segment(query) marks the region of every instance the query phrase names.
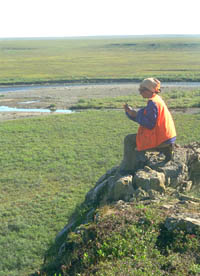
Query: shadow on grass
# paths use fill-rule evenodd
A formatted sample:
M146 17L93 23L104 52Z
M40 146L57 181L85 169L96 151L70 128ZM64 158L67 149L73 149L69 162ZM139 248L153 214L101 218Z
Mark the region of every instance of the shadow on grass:
M44 257L44 261L42 266L40 272L36 272L28 276L47 275L60 275L58 276L63 275L65 274L60 274L62 270L62 265L60 262L60 258L59 258L62 252L65 248L65 244L67 237L69 233L74 231L78 226L84 223L91 221L90 216L94 215L94 206L90 206L85 204L85 202L82 203L78 205L77 205L75 209L69 219L68 222L64 228L58 233L54 241L46 252Z

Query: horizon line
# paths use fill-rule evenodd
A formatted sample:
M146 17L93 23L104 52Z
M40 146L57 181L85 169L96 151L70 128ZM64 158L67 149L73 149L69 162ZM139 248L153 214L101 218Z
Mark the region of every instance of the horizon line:
M185 36L200 36L200 32L199 34L146 34L128 35L91 35L85 36L87 35L73 36L31 36L23 37L25 36L13 37L0 37L0 40L6 39L4 40L25 39L68 39L87 38L96 38L113 37L148 37L171 36L175 37L178 36L178 37Z

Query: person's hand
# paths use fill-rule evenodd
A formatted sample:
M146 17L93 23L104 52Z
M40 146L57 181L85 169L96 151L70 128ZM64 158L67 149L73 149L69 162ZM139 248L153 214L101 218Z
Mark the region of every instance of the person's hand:
M133 109L126 103L123 105L124 110L127 112Z
M137 114L137 112L131 107L126 103L123 105L123 107L126 113L127 112L132 118L136 118Z

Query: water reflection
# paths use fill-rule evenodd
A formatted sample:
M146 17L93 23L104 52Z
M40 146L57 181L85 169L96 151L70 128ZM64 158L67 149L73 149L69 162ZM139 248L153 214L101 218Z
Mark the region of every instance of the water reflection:
M39 100L34 100L32 101L27 101L19 102L19 104L30 104L40 102Z
M52 112L51 110L47 109L40 109L34 108L30 109L24 108L17 108L5 106L0 106L0 112L37 112L48 113ZM73 111L65 109L59 109L54 111L56 113L68 113L68 114L73 112Z

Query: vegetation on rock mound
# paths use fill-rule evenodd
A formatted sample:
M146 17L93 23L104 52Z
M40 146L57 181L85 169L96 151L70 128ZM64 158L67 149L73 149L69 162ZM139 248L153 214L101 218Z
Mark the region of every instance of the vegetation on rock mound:
M178 275L182 276L195 275L199 275L200 271L200 253L199 249L200 237L200 233L197 229L195 233L187 233L178 229L172 232L168 231L163 224L166 218L172 211L163 204L169 202L169 198L158 203L154 202L149 205L144 206L145 201L142 203L137 202L127 203L120 201L110 206L105 206L96 211L93 221L85 225L81 225L68 235L65 241L65 245L59 253L54 252L54 255L47 257L46 263L41 275L72 275L82 276L97 275L97 276L132 275L136 276L143 275ZM190 209L194 211L194 206L189 208L187 203L181 204L175 202L171 197L171 201L177 206L173 211L180 212Z

